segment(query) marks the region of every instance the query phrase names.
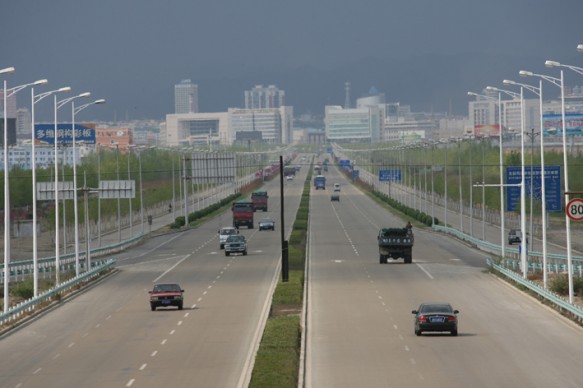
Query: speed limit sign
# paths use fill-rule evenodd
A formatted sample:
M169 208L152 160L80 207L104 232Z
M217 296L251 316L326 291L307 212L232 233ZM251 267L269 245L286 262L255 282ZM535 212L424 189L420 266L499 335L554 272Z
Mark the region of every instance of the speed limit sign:
M583 198L574 198L569 201L566 208L567 215L571 220L576 221L582 221L583 219Z

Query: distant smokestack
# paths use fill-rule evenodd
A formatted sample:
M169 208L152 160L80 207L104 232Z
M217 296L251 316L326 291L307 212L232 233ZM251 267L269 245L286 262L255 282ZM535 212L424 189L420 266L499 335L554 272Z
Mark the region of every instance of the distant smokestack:
M344 108L346 109L350 109L350 82L345 82L345 101Z

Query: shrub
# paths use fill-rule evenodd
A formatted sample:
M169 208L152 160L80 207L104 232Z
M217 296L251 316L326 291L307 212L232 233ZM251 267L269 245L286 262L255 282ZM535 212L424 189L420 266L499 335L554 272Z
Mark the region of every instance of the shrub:
M564 295L568 294L568 276L564 274L560 274L562 275L557 275L552 278L549 285L549 289L554 292L560 295Z
M11 286L10 290L12 295L23 298L25 300L32 298L34 295L34 287L32 278L24 281L17 283Z

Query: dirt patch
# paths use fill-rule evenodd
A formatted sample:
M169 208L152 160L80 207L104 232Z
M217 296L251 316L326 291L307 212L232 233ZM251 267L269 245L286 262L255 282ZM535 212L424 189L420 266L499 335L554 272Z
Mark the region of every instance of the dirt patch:
M302 306L300 305L287 305L283 304L285 305L272 305L270 315L273 316L296 315L297 315L301 314L302 310Z

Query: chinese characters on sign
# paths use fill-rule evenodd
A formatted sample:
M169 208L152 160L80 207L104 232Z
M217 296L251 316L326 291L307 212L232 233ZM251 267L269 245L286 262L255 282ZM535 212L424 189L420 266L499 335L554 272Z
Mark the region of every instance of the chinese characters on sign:
M54 124L35 124L35 130L34 132L35 140L41 143L54 145L55 131ZM79 143L90 144L95 144L95 130L80 124L75 124L75 141ZM57 124L58 142L61 144L72 144L73 140L73 135L72 124Z

